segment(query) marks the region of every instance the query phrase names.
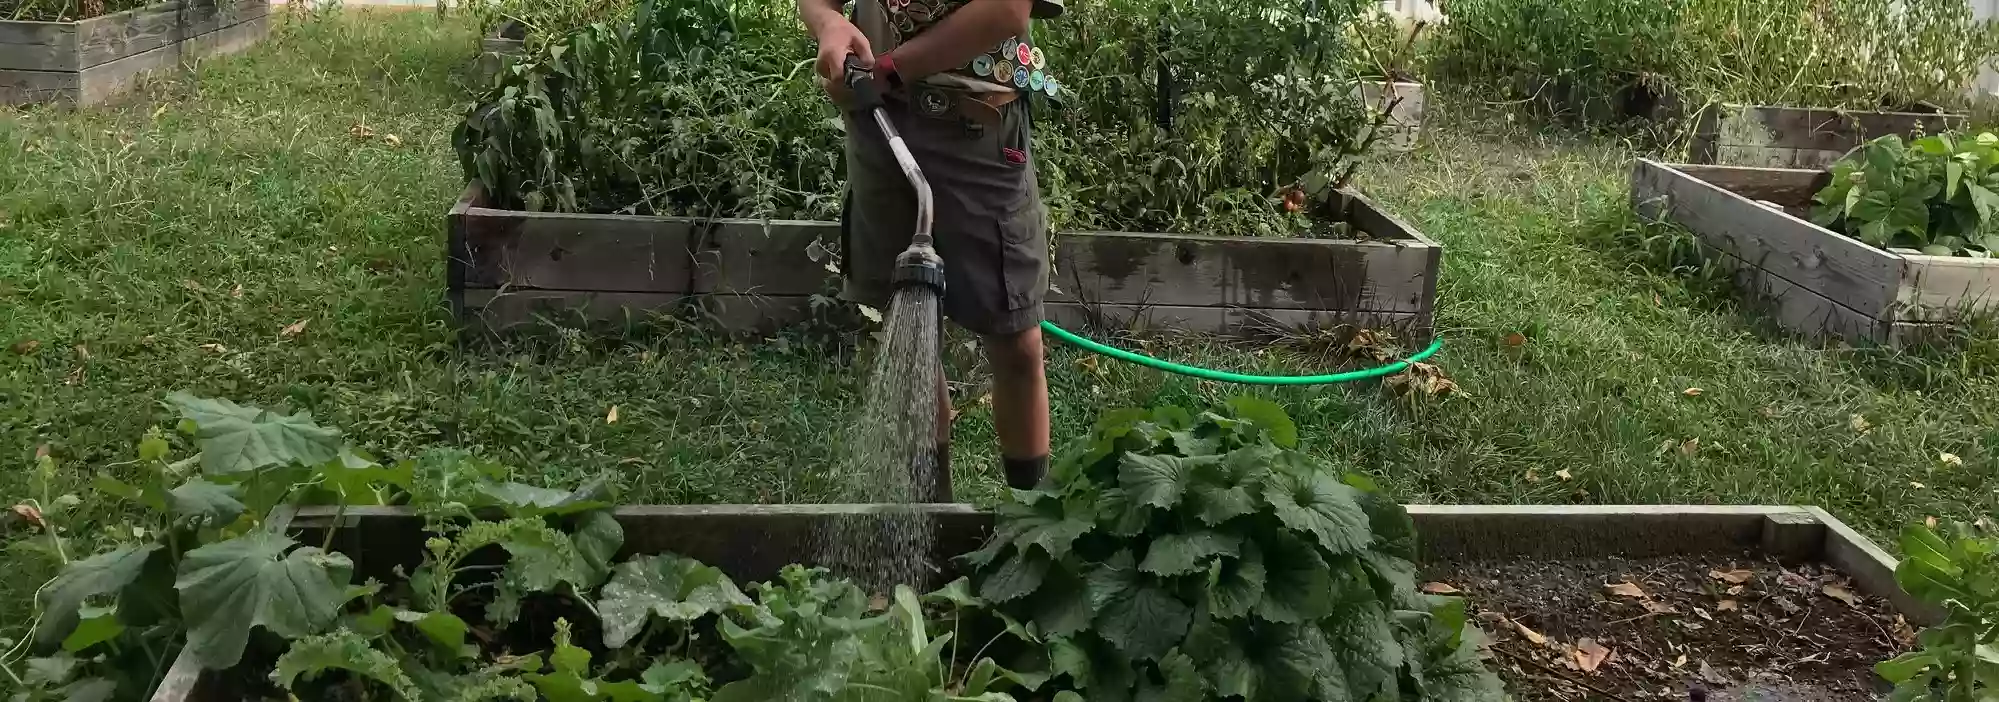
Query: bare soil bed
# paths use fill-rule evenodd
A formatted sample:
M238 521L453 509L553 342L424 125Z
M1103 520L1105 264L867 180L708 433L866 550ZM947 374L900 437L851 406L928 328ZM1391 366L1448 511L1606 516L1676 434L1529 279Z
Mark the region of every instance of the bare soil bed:
M1639 700L1688 700L1694 702L1838 702L1885 699L1886 686L1870 670L1874 663L1895 656L1914 642L1910 625L1882 599L1863 595L1840 572L1818 564L1785 565L1759 556L1672 558L1434 563L1424 567L1425 591L1463 594L1485 630L1492 635L1492 665L1522 701Z

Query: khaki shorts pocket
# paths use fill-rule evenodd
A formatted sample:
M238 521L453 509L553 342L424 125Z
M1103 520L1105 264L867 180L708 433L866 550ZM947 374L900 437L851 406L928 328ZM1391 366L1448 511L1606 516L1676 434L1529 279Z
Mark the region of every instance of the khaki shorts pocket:
M1025 205L1000 220L998 240L1002 250L1002 274L1008 310L1020 310L1041 305L1048 285L1048 266L1049 250L1046 212L1037 198L1028 198Z

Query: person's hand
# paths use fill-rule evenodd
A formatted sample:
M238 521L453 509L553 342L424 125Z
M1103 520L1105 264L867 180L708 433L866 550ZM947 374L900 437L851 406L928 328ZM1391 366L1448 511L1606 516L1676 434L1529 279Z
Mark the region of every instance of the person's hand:
M816 69L822 87L836 104L844 106L849 103L844 64L849 55L856 56L863 65L872 68L875 60L869 40L853 23L842 18L838 21L828 22L817 38L819 46Z

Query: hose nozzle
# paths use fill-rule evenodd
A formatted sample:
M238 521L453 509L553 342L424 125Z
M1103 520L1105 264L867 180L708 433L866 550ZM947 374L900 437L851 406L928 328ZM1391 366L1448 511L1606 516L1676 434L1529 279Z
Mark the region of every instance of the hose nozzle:
M943 260L933 247L919 242L911 246L898 255L892 282L892 288L899 289L915 285L930 286L940 298L945 290L945 273Z

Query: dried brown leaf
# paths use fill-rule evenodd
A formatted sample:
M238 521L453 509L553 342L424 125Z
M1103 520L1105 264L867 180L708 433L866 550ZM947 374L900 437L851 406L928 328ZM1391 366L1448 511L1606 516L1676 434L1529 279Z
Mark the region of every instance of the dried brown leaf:
M619 420L619 411L617 405L612 405L608 410L605 421L606 424L616 424Z
M1648 613L1660 615L1669 614L1676 614L1678 611L1669 604L1655 600L1648 599L1642 603Z
M1577 667L1587 673L1593 673L1612 653L1611 649L1603 646L1590 638L1582 638L1578 642L1572 654Z
M1683 395L1687 397L1698 397L1704 394L1704 389L1697 387L1690 387L1682 391Z
M217 343L209 343L205 344L200 344L199 348L218 354L227 353L228 349L224 345Z
M1681 443L1678 448L1679 453L1683 456L1691 457L1698 454L1700 447L1700 440L1697 436Z
M1525 480L1530 483L1538 483L1541 479L1541 478L1536 469L1529 469L1524 476Z
M1733 596L1742 594L1746 587L1742 585L1734 585L1725 590L1726 594Z
M1508 621L1519 635L1536 645L1544 645L1548 642L1546 636L1538 632L1515 620L1508 619Z
M402 140L396 134L387 134L382 137L383 143L391 147L400 147L402 144Z
M1562 469L1555 472L1556 477L1564 481L1572 480L1574 475L1567 469Z
M1722 599L1716 605L1716 611L1735 611L1739 610L1739 605L1738 601L1731 599Z
M1627 581L1614 584L1605 584L1605 590L1613 595L1636 598L1646 598L1650 596L1637 584Z
M12 511L19 515L30 524L37 527L46 527L42 513L36 506L28 504L17 504L12 507Z
M1687 663L1688 658L1685 654L1681 654L1670 664L1675 668L1683 667Z
M1506 335L1503 340L1504 346L1517 348L1523 346L1527 340L1525 336L1519 332L1513 332Z
M11 350L18 355L28 355L37 351L40 346L40 341L33 339L28 339L16 343L12 345Z
M1917 642L1917 634L1902 614L1896 614L1891 630L1897 643L1905 648L1913 647Z
M1874 427L1864 415L1856 414L1849 415L1849 426L1852 431L1859 433L1867 433Z
M230 293L230 297L239 299L243 297L244 293L244 289L243 285L239 283L234 286Z
M1858 608L1860 604L1859 598L1847 588L1838 584L1825 584L1820 591L1827 596L1838 600L1852 607Z
M73 349L80 361L89 361L91 354L86 344L78 344L73 347Z
M1428 582L1420 586L1421 591L1428 594L1441 595L1457 594L1461 592L1458 588L1450 584L1441 582Z
M364 140L373 137L374 133L373 129L361 123L354 123L348 130L348 134L353 138L359 140Z
M298 335L304 331L311 319L307 319L302 319L292 324L285 326L281 331L281 337L293 337Z
M1964 463L1961 457L1949 452L1943 452L1939 454L1939 462L1946 467L1962 467Z
M1745 569L1736 569L1729 571L1711 570L1709 576L1714 579L1737 585L1745 583L1755 576L1753 572Z

